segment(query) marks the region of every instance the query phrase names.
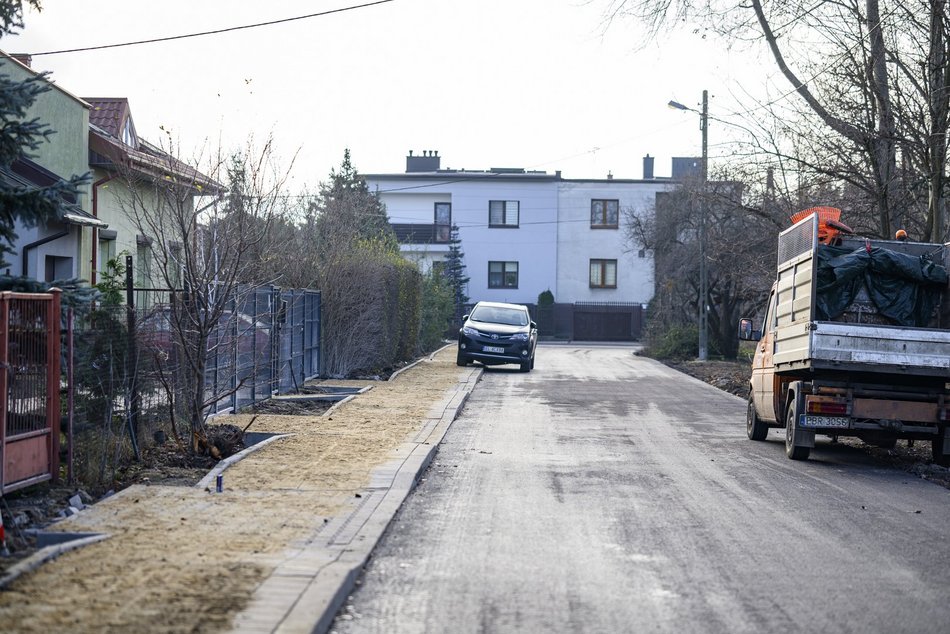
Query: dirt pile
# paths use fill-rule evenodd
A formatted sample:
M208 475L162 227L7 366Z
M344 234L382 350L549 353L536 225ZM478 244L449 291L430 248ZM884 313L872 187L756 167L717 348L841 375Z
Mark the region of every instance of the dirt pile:
M751 366L748 362L726 361L718 361L710 360L705 362L695 361L663 362L667 365L684 373L704 381L722 390L744 398L748 396L749 384L751 373Z

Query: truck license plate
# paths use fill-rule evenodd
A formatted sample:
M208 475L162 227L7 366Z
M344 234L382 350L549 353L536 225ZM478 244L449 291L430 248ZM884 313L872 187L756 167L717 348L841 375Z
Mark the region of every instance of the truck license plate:
M484 346L483 349L485 352L494 353L504 353L504 348L502 347L490 346Z
M800 426L805 427L836 428L849 428L851 420L847 417L823 416L815 416L801 415L800 420Z

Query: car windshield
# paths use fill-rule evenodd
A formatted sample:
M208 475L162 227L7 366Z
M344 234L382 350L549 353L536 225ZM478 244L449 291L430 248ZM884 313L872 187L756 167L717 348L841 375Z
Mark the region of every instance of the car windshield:
M524 326L528 324L527 313L523 310L512 308L486 306L477 306L473 312L470 318L475 321L518 326Z

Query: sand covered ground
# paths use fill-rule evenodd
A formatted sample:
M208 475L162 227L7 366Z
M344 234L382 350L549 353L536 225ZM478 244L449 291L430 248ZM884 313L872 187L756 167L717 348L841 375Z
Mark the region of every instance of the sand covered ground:
M57 531L109 533L111 538L66 554L17 580L0 595L0 631L35 632L216 632L228 629L234 616L248 604L255 589L275 567L287 545L311 535L369 483L371 470L388 460L395 448L422 427L426 414L458 380L464 370L455 366L454 349L446 349L388 381L372 383L373 388L324 416L259 415L249 431L289 433L224 471L224 493L189 487L135 485L50 528ZM243 427L250 421L250 415L237 415L224 421Z

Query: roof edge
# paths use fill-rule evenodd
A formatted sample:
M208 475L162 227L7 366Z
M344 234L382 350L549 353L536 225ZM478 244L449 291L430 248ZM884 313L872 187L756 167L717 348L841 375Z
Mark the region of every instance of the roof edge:
M91 105L84 100L58 85L55 81L51 80L43 71L38 71L24 64L4 51L0 49L0 57L18 66L22 69L27 71L35 76L43 78L48 84L68 97L74 100L87 109L91 109Z

